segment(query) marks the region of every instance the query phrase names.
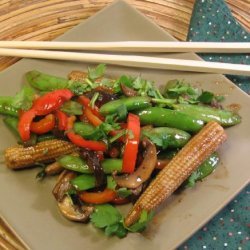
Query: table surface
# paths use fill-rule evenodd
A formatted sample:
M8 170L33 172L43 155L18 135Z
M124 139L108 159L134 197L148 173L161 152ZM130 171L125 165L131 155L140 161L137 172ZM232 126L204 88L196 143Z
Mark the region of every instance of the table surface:
M51 1L41 0L31 0L27 1L19 0L0 0L0 40L52 40L94 14L114 0L76 0L72 1L64 0L55 0ZM128 0L126 1L139 10L168 32L179 40L184 41L186 38L193 7L195 0ZM250 30L250 0L225 0L234 16L249 32ZM22 243L17 239L15 234L0 217L0 249L24 249ZM4 69L16 62L18 58L0 57L0 70Z

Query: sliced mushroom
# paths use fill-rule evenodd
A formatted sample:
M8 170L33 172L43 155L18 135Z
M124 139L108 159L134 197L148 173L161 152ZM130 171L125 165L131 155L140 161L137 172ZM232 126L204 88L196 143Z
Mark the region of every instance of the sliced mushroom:
M63 199L67 191L72 188L71 182L69 181L77 176L76 173L70 171L64 170L60 175L56 184L52 192L57 201L61 202Z
M53 163L52 163L46 166L45 170L44 170L47 176L48 174L48 176L55 175L61 173L64 169L60 164L59 162L55 162Z
M75 173L70 171L64 170L59 177L57 183L52 192L58 202L58 206L62 214L68 219L74 221L83 222L87 222L91 213L93 212L94 208L93 206L85 206L81 204L74 204L71 198L67 195L66 196L67 191L73 188L71 184L70 185L70 180L71 180L76 177Z
M163 169L164 168L170 163L171 159L158 159L155 167L157 169Z
M125 85L126 84L121 83L121 89L125 96L132 97L132 96L136 96L138 95L137 91L136 91L133 89Z
M58 206L62 214L68 219L73 221L82 222L87 222L89 219L89 217L94 210L94 207L92 206L78 206L74 205L70 197L69 196L65 196L61 202L58 202Z
M56 175L61 173L64 169L59 163L60 162L54 162L48 165L37 174L36 178L37 178L41 180L47 176L51 176Z
M142 163L141 164L135 172L129 175L115 176L114 177L115 180L117 184L121 187L131 188L134 189L138 187L143 183L148 180L155 167L157 160L157 154L155 145L148 139L144 139L143 144L144 148L145 146L145 151Z

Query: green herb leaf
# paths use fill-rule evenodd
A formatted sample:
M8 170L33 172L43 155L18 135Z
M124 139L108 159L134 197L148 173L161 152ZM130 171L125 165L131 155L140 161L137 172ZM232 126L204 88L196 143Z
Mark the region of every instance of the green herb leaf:
M22 91L18 92L14 98L12 105L16 108L24 110L27 110L31 108L32 106L35 95L35 93L34 89L28 86L24 86L21 90Z
M104 64L100 64L95 68L88 68L88 77L92 80L96 80L98 78L102 77L104 74L106 69L106 65Z
M217 153L216 152L212 154L198 167L198 169L192 173L186 181L186 186L191 187L193 187L194 186L196 182L200 181L212 173L218 164L219 160L219 157Z
M125 135L126 134L126 130L125 129L123 130L122 131L118 133L114 136L109 139L109 142L112 143L119 139L121 137Z
M105 235L110 236L115 234L119 227L119 224L117 223L106 227L105 230Z
M102 204L104 205L96 205L95 208L94 212L91 214L90 218L95 227L100 228L104 228L111 225L118 223L121 221L122 217L120 213L116 208L111 205L107 204Z
M65 102L61 108L62 111L70 115L81 115L83 113L83 109L82 105L77 102L73 101L68 101L66 102Z
M164 148L162 149L166 149L168 147L169 143L168 140L169 142L169 136L165 135L166 136L159 136L159 134L154 134L149 132L151 131L144 130L143 133L143 135L149 138L152 142L158 146Z
M127 116L128 113L126 105L123 104L117 108L117 112L118 120L125 120Z
M83 94L87 92L92 90L92 88L89 84L78 82L73 81L69 81L68 83L68 87L74 94L78 96Z
M199 101L206 104L211 104L211 103L214 98L214 94L211 92L207 91L203 91L202 93L198 98Z
M117 191L118 196L122 198L125 198L132 194L132 191L126 188L119 188Z
M197 182L198 178L199 180L200 175L199 171L196 171L192 173L187 180L187 184L185 184L189 187L194 187L196 182Z
M145 210L143 210L138 221L139 222L137 222L131 226L129 227L127 227L125 228L132 232L140 232L144 230L149 222L151 221L154 215L154 213L152 212L149 213Z
M225 96L221 95L215 95L214 98L217 102L221 102L225 100Z
M164 96L168 98L177 98L180 96L190 97L197 98L199 95L199 90L182 81L176 80L170 80L166 85L164 93Z
M90 140L94 140L98 141L99 140L106 139L107 135L100 126L98 127L96 127L92 133L84 136L84 138Z
M108 236L115 235L120 238L124 238L127 234L127 232L126 227L125 229L122 223L123 222L120 222L118 223L113 225L107 226L105 230L105 234Z
M134 87L133 84L134 79L132 77L124 75L122 75L119 79L118 81L120 85L121 83L124 84L129 87Z
M91 97L90 106L92 109L95 107L95 103L97 100L99 96L99 92L95 92L92 98Z

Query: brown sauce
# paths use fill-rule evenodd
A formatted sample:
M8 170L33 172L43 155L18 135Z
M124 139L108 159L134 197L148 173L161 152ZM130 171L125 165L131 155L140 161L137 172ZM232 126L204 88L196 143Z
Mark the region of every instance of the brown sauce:
M241 105L236 103L233 103L225 107L227 108L227 109L233 112L237 112L241 109Z

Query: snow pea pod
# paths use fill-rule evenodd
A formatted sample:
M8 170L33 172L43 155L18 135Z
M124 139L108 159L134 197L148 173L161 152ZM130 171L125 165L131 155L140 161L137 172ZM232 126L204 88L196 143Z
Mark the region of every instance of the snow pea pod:
M144 127L142 130L142 135L146 136L147 137L158 146L165 148L178 148L182 147L187 143L191 136L191 135L184 131L179 129L166 127L150 128Z
M39 135L37 139L37 142L40 142L49 140L56 139L55 135L51 134L42 134L44 135Z
M80 175L70 181L71 184L79 191L87 190L95 187L95 184L96 180L94 176L92 175L82 174L84 175Z
M96 187L96 178L93 176L95 175L83 174L76 177L70 181L73 186L79 191L82 191L94 188ZM107 176L107 187L110 187L114 185L113 182L113 178L111 176Z
M204 123L202 120L193 117L175 110L172 110L159 107L151 107L146 109L135 112L140 118L141 124L144 125L153 125L157 127L171 127L190 132L197 132L203 127Z
M209 175L214 171L217 166L219 162L219 157L217 153L216 152L212 154L199 166L199 167L196 171L195 170L187 180L187 186L191 187L194 186L197 181L200 181Z
M26 78L29 84L35 88L41 91L50 91L58 89L62 89L67 88L68 82L68 80L64 78L51 75L45 74L36 70L34 70L26 73Z
M197 119L203 120L204 122L215 121L222 125L223 126L230 126L235 125L241 122L241 117L237 114L227 110L224 110L206 106L195 105L185 104L174 104L173 107L176 110L184 114L187 114Z
M81 158L77 156L70 155L66 155L58 159L58 161L62 167L66 168L66 169L82 173L87 174L91 174L92 172L91 170L85 161ZM103 170L106 174L110 174L114 171L121 172L122 166L122 159L106 159L101 162L101 165L103 169Z
M106 115L116 113L118 108L123 105L125 105L128 111L136 110L146 108L151 106L151 99L148 97L140 96L136 96L134 97L122 98L120 99L111 101L101 106L100 111L100 112L102 115Z
M9 97L1 96L0 99L0 114L13 116L14 117L18 117L18 109L16 108L12 105L14 98L15 97Z
M76 133L87 139L87 138L95 132L95 127L92 125L87 123L79 122L75 122L73 128L75 132Z

